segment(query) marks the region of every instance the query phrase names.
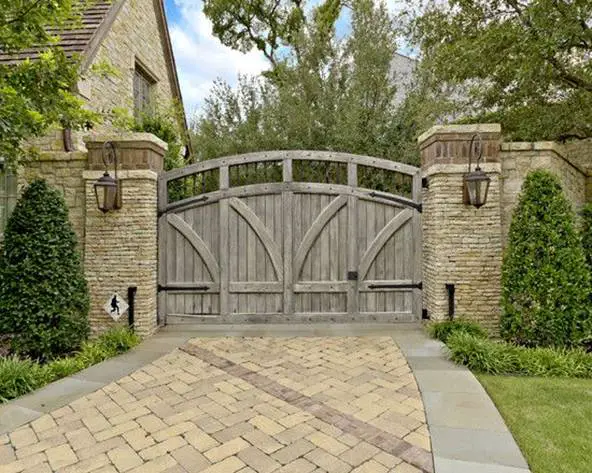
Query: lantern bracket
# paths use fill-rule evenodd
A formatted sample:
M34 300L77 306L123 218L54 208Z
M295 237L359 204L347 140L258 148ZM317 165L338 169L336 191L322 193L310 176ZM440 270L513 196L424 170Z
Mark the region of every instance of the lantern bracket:
M479 166L483 153L483 149L482 138L481 134L477 133L472 136L470 143L469 150L469 154L468 173L471 173L471 167L474 150L474 145L476 138L478 141L478 147L479 153L476 160L476 164L475 171L481 171L480 164Z
M108 176L108 171L109 165L113 165L114 171L114 178L117 185L115 203L113 210L117 210L121 209L122 205L122 195L121 182L118 177L118 157L117 148L115 143L111 141L107 141L103 144L102 153L102 158L105 168L105 172Z

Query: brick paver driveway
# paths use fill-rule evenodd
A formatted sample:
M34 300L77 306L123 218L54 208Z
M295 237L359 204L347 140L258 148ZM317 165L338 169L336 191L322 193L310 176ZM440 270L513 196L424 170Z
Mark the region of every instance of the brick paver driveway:
M384 473L433 472L429 438L422 402L413 376L404 358L390 337L316 338L198 338L130 375L14 431L0 437L0 469L1 473L36 472L115 472L300 473Z

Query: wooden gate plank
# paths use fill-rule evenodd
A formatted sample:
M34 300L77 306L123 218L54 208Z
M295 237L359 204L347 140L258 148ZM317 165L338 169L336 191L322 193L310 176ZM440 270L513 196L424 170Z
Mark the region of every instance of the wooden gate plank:
M220 247L220 299L219 298L220 315L225 316L229 316L229 255L232 250L229 246L228 234L229 226L229 204L228 200L221 200L219 203L219 223L220 233L219 237Z
M352 195L348 196L347 207L348 216L347 229L347 269L348 273L355 273L355 279L348 279L347 313L353 317L359 312L359 303L358 286L359 274L358 261L359 257L358 240L358 198Z
M292 242L294 237L293 220L293 210L294 194L291 192L285 192L282 196L282 221L283 225L284 267L284 282L283 305L283 313L292 314L295 309L294 305L293 286L293 246ZM284 179L286 179L286 162L284 162ZM291 179L291 160L289 178Z
M239 213L258 237L262 243L270 258L274 267L276 277L278 281L282 280L283 274L283 267L282 256L280 250L267 229L256 214L243 202L236 198L230 198L227 201L232 208ZM255 276L252 272L254 268L248 268L249 276ZM249 262L254 266L254 260ZM253 255L254 257L253 250L249 254Z
M169 224L179 232L191 245L203 260L208 270L213 281L218 282L220 281L220 268L213 255L205 243L185 221L176 214L168 214L166 218ZM183 274L182 269L184 266L184 257L177 257L177 274ZM177 277L178 282L183 278ZM185 255L182 252L180 256Z
M295 256L293 264L294 272L294 280L298 282L303 264L314 243L323 229L327 224L331 218L333 218L338 211L347 204L348 196L339 196L323 209L313 222L300 244Z
M402 227L405 223L413 217L413 211L410 209L405 209L394 217L378 234L371 243L362 257L360 261L360 278L361 280L365 279L368 274L370 267L380 251L392 235L396 233L398 229ZM369 213L369 218L375 217Z

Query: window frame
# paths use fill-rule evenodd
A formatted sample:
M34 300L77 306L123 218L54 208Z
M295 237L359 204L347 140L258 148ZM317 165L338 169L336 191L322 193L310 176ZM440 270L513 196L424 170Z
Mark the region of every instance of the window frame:
M133 96L134 116L138 117L141 114L150 113L154 105L154 96L155 88L158 82L157 76L150 71L141 60L135 57L133 73ZM144 92L144 96L141 98L137 98L137 93L141 93ZM138 90L138 85L139 81L143 90Z

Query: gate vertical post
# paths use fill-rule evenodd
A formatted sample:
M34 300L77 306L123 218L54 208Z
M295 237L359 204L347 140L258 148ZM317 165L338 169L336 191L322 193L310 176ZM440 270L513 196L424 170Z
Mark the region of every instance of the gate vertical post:
M164 174L161 174L158 180L158 232L158 286L165 286L167 278L167 239L168 227L166 219L166 214L163 213L168 202L168 185L167 181L163 179ZM166 314L167 300L167 293L163 290L159 290L157 296L157 325L162 325L165 323L164 314ZM162 319L160 314L163 314Z
M131 133L122 135L104 136L93 136L86 139L88 154L88 169L83 174L85 181L85 244L84 267L91 299L90 321L93 333L100 333L115 325L127 324L127 315L123 314L116 324L103 307L115 292L124 301L129 287L137 286L134 329L142 336L150 335L157 329L157 284L158 262L157 217L158 192L157 179L163 168L164 155L167 149L167 144L149 133ZM94 193L94 182L104 173L103 148L105 142L114 143L118 160L118 176L122 194L122 207L118 210L103 213L98 209ZM112 164L107 167L112 176L114 170Z
M219 209L220 249L220 315L223 317L230 315L229 308L229 240L228 236L229 228L229 203L228 198L223 196L219 202ZM229 189L229 169L227 165L219 167L219 188L221 192Z
M348 284L347 307L347 311L350 316L355 316L359 310L358 300L359 290L359 266L358 243L357 237L358 229L357 206L358 200L357 196L350 194L348 197L347 209L348 213L348 263L347 267L349 272L355 272L356 278L350 280L349 274L347 275ZM357 170L357 164L353 162L348 162L348 186L355 188L358 186Z
M457 315L475 320L492 329L498 327L501 290L502 234L501 225L500 184L501 165L500 161L501 127L497 124L435 126L418 138L421 155L422 172L427 181L423 204L423 259L424 305L431 319L443 319L448 317L449 298L446 285L455 285L455 303ZM481 167L491 179L487 203L479 209L463 203L463 177L468 170L469 150L471 139L478 132L482 139L483 155Z
M292 229L293 225L293 215L292 211L293 201L293 192L285 188L282 192L283 222L284 220L283 233L283 239L284 281L283 310L285 315L293 315L295 310L294 306L293 285L293 233ZM286 158L282 161L283 169L283 182L288 186L293 181L292 164L292 159Z
M422 215L418 210L414 210L412 226L413 250L413 282L417 283L422 280ZM423 304L422 303L422 289L415 287L412 291L412 308L413 314L416 319L421 321ZM422 184L421 171L419 171L413 176L412 187L412 198L416 204L422 204Z

